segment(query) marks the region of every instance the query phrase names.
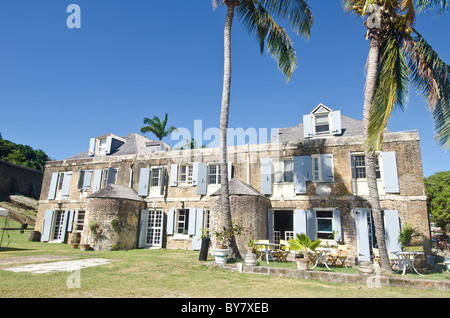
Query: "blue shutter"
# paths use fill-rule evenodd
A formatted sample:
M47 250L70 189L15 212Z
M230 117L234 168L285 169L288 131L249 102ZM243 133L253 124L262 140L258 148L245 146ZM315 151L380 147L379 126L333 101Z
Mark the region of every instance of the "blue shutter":
M331 126L332 134L335 135L339 135L342 133L341 120L341 112L342 111L339 110L331 112Z
M170 186L177 186L178 176L178 164L173 164L171 165L170 180Z
M49 241L53 220L53 210L46 210L44 216L42 231L41 240L43 242L47 242Z
M322 181L332 181L334 180L333 173L333 155L331 154L323 154L325 155L321 155L322 175Z
M68 220L67 231L72 233L73 227L73 219L74 221L75 210L71 209L69 212L69 216Z
M62 227L61 238L61 242L64 243L66 238L66 234L68 229L67 229L69 221L69 211L66 209L65 208L64 214L64 218Z
M112 136L107 136L106 141L106 154L110 154L111 153L112 143Z
M196 224L196 209L190 208L189 211L188 235L193 235L195 234Z
M95 150L96 138L91 138L90 140L89 147L89 151L88 155L90 156L94 156L95 152Z
M261 163L260 161L261 169L261 193L264 194L272 194L272 162L270 158L261 158Z
M144 209L141 210L140 220L139 231L139 235L138 248L144 248L146 243L147 231L147 224L148 210Z
M91 185L92 173L94 172L91 170L85 170L84 173L84 177L82 187L84 189L89 189Z
M307 229L307 233L306 233L311 240L316 240L317 236L316 223L316 214L314 210L306 210Z
M355 214L356 232L357 236L358 254L358 261L370 261L370 255L369 236L367 218L367 209L355 209Z
M295 234L299 234L303 233L306 234L307 232L307 227L306 210L294 210L294 232Z
M101 185L101 181L102 171L101 169L96 169L94 172L94 177L92 189L92 193L96 192L96 191L100 190Z
M313 137L313 132L312 119L312 115L310 114L303 116L303 120L304 136L305 139Z
M395 152L382 152L381 156L382 158L383 164L385 192L388 193L399 193L398 171L397 170L396 156Z
M173 235L174 233L174 222L175 210L173 209L169 209L168 212L167 217L166 234L169 235Z
M203 209L191 209L195 211L196 217L195 235L192 237L192 250L200 250L201 246L201 239L203 223Z
M396 251L401 251L401 245L398 240L400 233L400 222L397 210L384 210L384 220L385 232L386 246L388 253Z
M207 187L207 165L203 163L194 162L193 167L193 185L197 185L197 194L206 195Z
M58 178L58 172L57 172L52 173L52 174L49 191L48 195L48 199L50 200L54 200L55 198L56 191Z
M340 209L335 209L333 212L333 223L334 237L335 241L339 241L338 242L342 241L343 236L341 224L341 220Z
M268 209L267 212L267 237L270 243L273 243L273 211L272 209Z
M148 195L149 188L149 184L150 168L140 168L139 183L138 195L141 196L147 197Z
M307 193L306 181L312 181L312 162L310 156L301 156L297 157L294 157L293 161L294 167L294 186L296 194L303 194Z
M69 195L70 186L72 174L72 172L65 172L64 174L62 187L61 192L61 199L68 199Z

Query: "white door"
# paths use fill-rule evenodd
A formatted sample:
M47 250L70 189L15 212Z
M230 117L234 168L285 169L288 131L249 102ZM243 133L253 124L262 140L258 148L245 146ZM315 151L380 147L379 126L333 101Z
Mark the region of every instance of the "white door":
M160 210L149 210L148 213L147 226L147 230L146 245L152 247L162 247L163 222L164 211Z
M65 218L65 211L57 210L58 211L54 211L54 221L53 232L52 241L56 241L61 243L64 230Z

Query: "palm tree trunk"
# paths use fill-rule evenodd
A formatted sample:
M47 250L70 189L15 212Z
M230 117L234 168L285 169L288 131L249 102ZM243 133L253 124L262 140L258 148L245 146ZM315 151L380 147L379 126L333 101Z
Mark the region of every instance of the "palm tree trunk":
M368 148L367 143L364 148L366 170L366 174L369 190L369 204L372 208L372 212L375 229L375 233L378 245L382 270L389 272L392 272L390 265L389 259L386 247L385 234L382 215L381 211L377 184L376 169L376 155L374 151ZM363 122L364 126L364 139L367 141L370 109L376 91L378 67L380 56L381 41L372 37L370 41L370 48L367 63L367 73L364 100Z
M236 1L226 1L227 11L224 32L224 70L223 89L220 122L220 128L221 136L220 140L221 162L221 191L222 212L224 220L224 226L228 229L232 229L232 222L229 193L227 147L227 133L229 117L230 94L231 84L231 31L234 15L236 5ZM230 246L233 251L233 256L236 258L241 258L234 235L230 241Z

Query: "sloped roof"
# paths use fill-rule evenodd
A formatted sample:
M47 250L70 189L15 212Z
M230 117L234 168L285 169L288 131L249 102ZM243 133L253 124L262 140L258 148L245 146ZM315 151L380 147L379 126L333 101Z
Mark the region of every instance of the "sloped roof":
M114 184L109 184L109 185L93 193L86 198L114 199L122 199L138 201L144 201L144 199L140 197L134 189L127 187Z
M263 196L261 193L249 185L237 179L231 179L229 183L229 193L230 195L251 196ZM222 194L222 186L221 188L212 194L211 196L218 196Z
M147 148L146 143L153 141L148 138L144 136L135 133L131 133L123 137L119 137L120 139L126 141L115 150L115 151L108 155L108 157L113 156L131 155L138 154L147 154L151 151ZM90 158L88 149L83 152L66 159L75 159ZM101 136L99 137L111 135L115 137L115 135L109 133Z
M363 121L355 119L342 115L341 116L342 135L334 136L332 137L363 136ZM280 128L278 134L279 142L296 142L300 141L305 140L304 135L303 123L302 123L294 127Z

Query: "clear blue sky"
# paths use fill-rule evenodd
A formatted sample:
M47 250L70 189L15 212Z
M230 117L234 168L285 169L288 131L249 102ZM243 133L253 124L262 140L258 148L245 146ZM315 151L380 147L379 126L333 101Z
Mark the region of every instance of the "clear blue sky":
M51 157L61 160L88 149L89 138L109 132L122 136L132 132L139 132L143 117L162 116L168 112L170 125L193 129L194 120L203 120L203 128L218 127L223 75L223 31L225 8L212 9L210 0L182 0L166 1L144 0L0 0L0 128L3 138L44 150ZM285 81L275 62L268 54L260 55L257 41L236 20L232 33L232 58L233 68L230 119L230 127L278 128L295 126L302 121L302 116L321 103L350 117L362 119L364 68L368 50L368 42L364 37L365 30L360 18L344 13L338 0L310 0L315 19L311 40L307 41L291 33L299 64L289 83ZM395 112L388 125L390 131L416 130L420 133L424 176L428 176L437 171L450 170L450 156L434 142L433 121L424 101L412 88L407 112ZM450 64L449 13L438 17L432 14L420 14L416 27L446 62ZM69 29L66 24L68 5L74 3L81 7L81 29ZM176 142L166 137L165 142L173 146Z

